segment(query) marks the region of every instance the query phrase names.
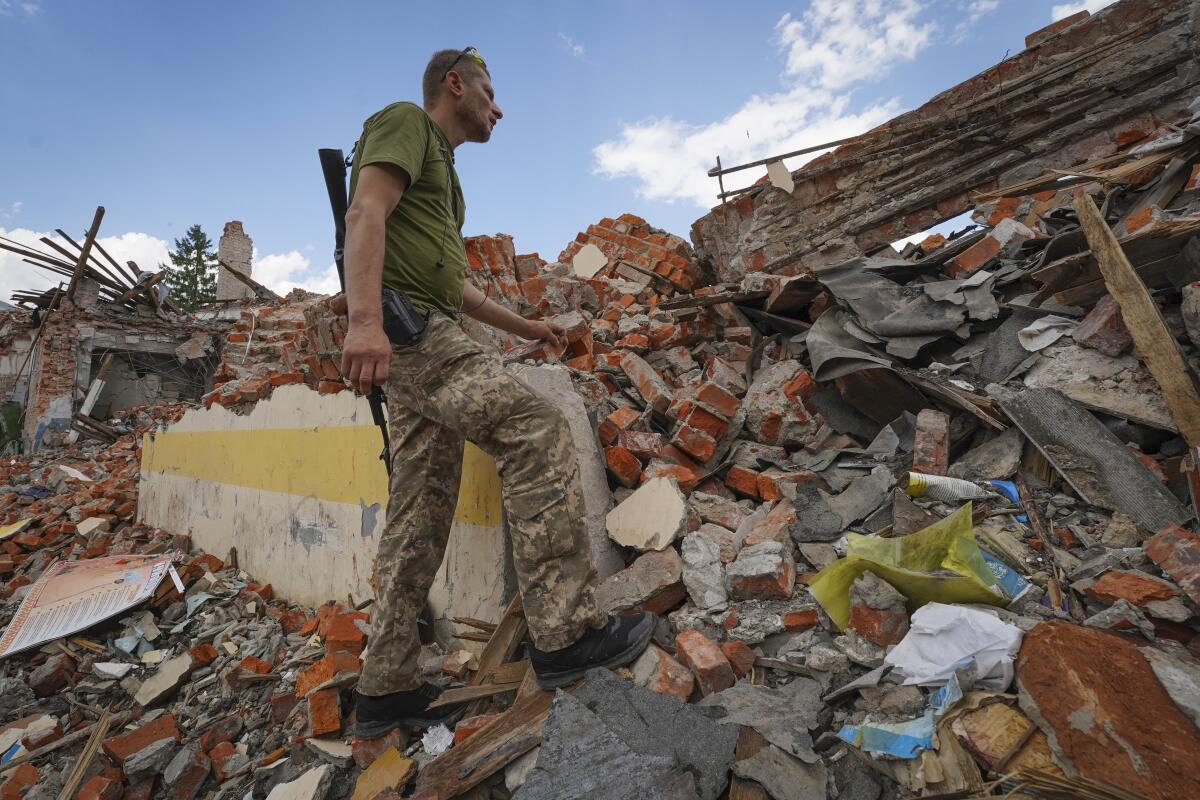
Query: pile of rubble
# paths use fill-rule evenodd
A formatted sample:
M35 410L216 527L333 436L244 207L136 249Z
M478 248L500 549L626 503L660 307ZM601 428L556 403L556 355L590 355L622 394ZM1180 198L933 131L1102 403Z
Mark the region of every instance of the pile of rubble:
M459 642L423 648L422 670L471 710L455 728L355 741L352 694L367 646L371 600L345 596L314 610L291 604L238 568L236 550L219 556L194 549L187 535L140 525L136 506L140 437L180 418L188 403L137 408L105 424L114 443L87 442L0 463L0 623L19 628L23 606L57 564L167 555L172 576L108 620L6 657L0 684L0 794L7 798L269 797L273 800L425 798L855 798L1028 796L1162 799L1200 796L1200 537L1195 533L1200 493L1200 115L1174 107L1177 54L1146 47L1156 107L1114 133L1072 139L1073 164L971 195L973 226L886 247L896 213L932 201L917 188L872 203L862 222L777 224L797 202L850 213L828 171L863 157L859 141L790 176L779 169L696 224L696 248L628 213L588 227L552 263L517 251L508 235L468 239L469 278L501 304L564 329L564 346L507 340L463 322L509 362L557 363L581 399L608 472L606 531L623 567L597 583L596 599L610 613L659 613L653 645L629 668L596 671L560 693L539 691L522 654L525 626L518 598L494 621L457 617ZM345 326L325 298L300 292L272 301L256 296L206 322L180 359L209 353L208 336L223 336L210 387L198 404L246 414L278 387L303 384L322 394L350 391L336 369ZM1115 25L1113 48L1184 15L1174 0L1119 4L1104 22L1056 25L1085 43ZM1037 89L1053 93L1058 70L1106 52L1098 46L1051 67ZM815 245L779 254L770 249L808 225ZM1094 87L1056 100L1117 103ZM1039 104L1030 100L1021 124L1044 125ZM968 206L963 188L939 219ZM745 246L722 252L732 229ZM1065 47L1052 30L1037 41ZM899 124L872 134L909 135Z

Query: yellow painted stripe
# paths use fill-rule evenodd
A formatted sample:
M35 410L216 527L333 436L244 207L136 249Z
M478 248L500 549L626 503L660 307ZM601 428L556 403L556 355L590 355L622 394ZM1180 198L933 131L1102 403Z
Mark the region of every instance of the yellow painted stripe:
M167 431L143 437L142 473L159 473L343 503L386 504L387 478L383 464L377 459L380 443L378 430L373 426L338 426L309 428L196 431ZM464 453L463 474L454 520L487 527L499 524L501 517L501 486L494 460L469 442Z

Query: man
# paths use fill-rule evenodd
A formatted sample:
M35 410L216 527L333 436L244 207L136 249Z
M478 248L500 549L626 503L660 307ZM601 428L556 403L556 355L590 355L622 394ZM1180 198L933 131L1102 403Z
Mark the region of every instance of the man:
M591 593L595 574L588 549L583 503L571 434L561 414L503 369L500 360L462 332L457 321L460 312L503 331L557 345L562 331L544 322L526 320L490 300L465 279L466 257L461 233L466 208L454 166L454 150L464 142L487 142L501 114L485 63L474 48L434 53L423 75L423 109L411 103L395 103L367 119L357 147L351 177L345 255L349 323L341 372L363 394L376 384L386 386L393 446L387 518L373 574L376 595L368 655L358 686L356 735L374 738L399 725L426 726L457 719L462 705L426 710L440 690L421 680L417 620L444 552L458 495L464 439L473 442L496 460L502 480L515 569L532 640L530 658L539 683L547 689L568 684L593 666L617 666L631 662L647 646L655 623L651 614L614 618L598 611ZM427 323L417 343L393 347L382 325L381 285L404 292Z

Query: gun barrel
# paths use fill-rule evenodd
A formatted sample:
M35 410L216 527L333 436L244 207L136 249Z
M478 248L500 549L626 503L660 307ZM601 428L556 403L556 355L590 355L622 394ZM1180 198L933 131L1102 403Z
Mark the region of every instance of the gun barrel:
M320 148L318 152L335 224L335 262L342 288L345 287L344 275L343 252L345 240L345 217L348 207L348 197L346 183L345 159L341 149Z

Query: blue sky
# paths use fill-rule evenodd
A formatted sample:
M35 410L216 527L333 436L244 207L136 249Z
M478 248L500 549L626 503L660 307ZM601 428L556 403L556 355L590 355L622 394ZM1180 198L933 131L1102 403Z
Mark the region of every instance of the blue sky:
M468 204L466 234L510 232L519 252L537 251L552 261L577 232L601 217L631 212L682 236L715 199L716 183L702 174L717 153L730 164L864 131L1022 49L1025 35L1078 7L1103 7L1105 0L802 0L798 2L556 2L457 3L264 1L191 3L0 0L0 234L27 241L59 227L76 236L90 222L95 205L105 205L105 245L151 269L174 237L197 222L216 240L226 220L241 219L256 246L255 275L275 288L330 289L332 227L316 156L318 146L350 147L367 116L395 99L418 99L423 65L436 48L475 45L487 59L504 115L488 145L463 145L457 156ZM49 286L49 277L0 255L0 300L14 289Z

